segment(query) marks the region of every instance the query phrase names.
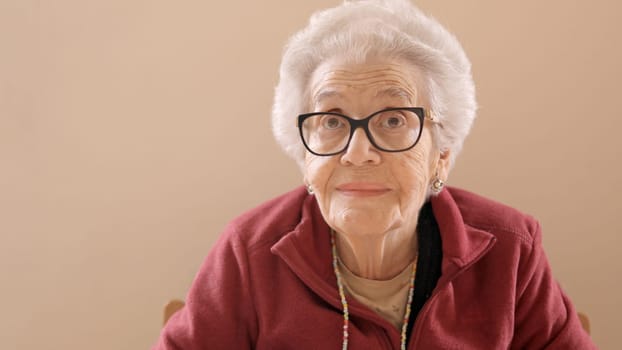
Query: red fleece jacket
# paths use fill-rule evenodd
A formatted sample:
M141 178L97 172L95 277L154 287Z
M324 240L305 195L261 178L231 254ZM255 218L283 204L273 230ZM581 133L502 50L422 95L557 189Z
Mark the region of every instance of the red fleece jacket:
M343 314L332 267L329 228L322 217L314 197L299 188L249 211L229 224L200 269L187 296L186 306L172 317L163 330L154 350L245 349L271 350L290 349L341 349ZM430 201L442 238L442 274L434 291L417 316L407 349L595 349L594 344L582 328L572 304L553 278L541 244L540 226L534 219L506 206L455 188L446 188ZM400 335L394 326L357 301L350 299L350 349L399 349Z

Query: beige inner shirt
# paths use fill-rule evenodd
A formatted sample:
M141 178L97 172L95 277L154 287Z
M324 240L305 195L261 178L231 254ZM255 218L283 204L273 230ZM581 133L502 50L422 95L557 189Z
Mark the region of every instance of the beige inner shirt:
M404 317L410 284L411 275L414 262L410 264L399 274L395 277L389 280L375 280L367 279L354 275L339 259L338 264L342 277L345 291L349 294L387 320L392 324L400 331L402 326Z

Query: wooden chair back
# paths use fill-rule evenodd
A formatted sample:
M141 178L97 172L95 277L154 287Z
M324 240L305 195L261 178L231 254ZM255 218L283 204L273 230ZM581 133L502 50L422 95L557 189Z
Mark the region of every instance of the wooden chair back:
M184 307L185 305L184 301L178 299L174 299L172 300L171 300L165 305L163 315L163 326L168 321L173 314Z

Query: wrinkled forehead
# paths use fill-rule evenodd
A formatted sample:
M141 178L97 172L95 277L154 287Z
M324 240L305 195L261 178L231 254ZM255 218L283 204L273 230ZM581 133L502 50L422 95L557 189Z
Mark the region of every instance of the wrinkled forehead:
M417 83L417 72L413 67L395 62L390 62L351 64L335 62L328 62L319 66L311 77L309 87L309 95L311 106L323 105L328 102L342 99L369 99L384 100L414 106L421 99Z

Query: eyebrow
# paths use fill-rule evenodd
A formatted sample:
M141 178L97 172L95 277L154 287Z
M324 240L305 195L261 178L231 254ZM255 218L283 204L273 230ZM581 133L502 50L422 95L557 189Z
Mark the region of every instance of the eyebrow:
M314 96L313 100L315 105L321 104L321 102L325 99L335 96L339 96L341 95L338 91L329 89L330 90L322 90Z
M409 103L407 104L412 104L414 99L412 94L405 89L395 86L393 86L377 91L374 97L384 97L386 96L394 98L399 98L403 99ZM322 101L336 96L338 97L343 95L337 90L331 89L322 89L314 95L313 101L313 105L316 106L321 105Z
M402 98L408 101L408 102L412 102L413 98L412 94L406 90L402 88L398 87L391 87L377 91L374 97L381 97L385 96L392 97ZM314 100L315 104L321 104L322 100L336 96L340 96L342 94L335 90L329 89L327 90L322 90L314 96Z
M410 103L412 103L413 99L413 97L411 93L404 89L399 87L391 87L381 90L380 90L376 93L375 97L385 96L402 98L409 102Z

